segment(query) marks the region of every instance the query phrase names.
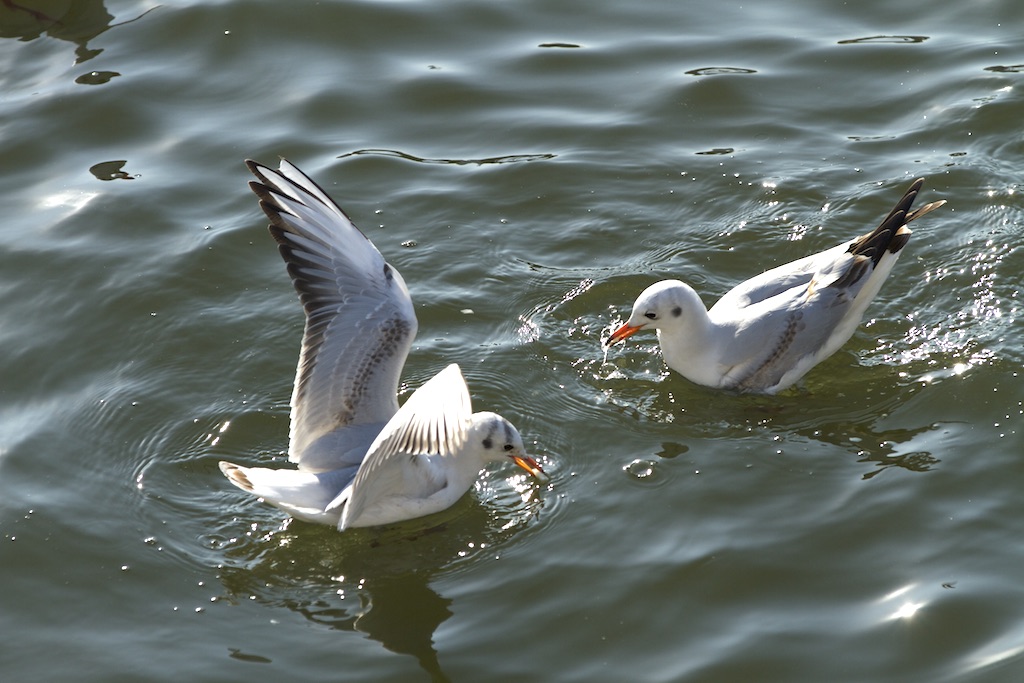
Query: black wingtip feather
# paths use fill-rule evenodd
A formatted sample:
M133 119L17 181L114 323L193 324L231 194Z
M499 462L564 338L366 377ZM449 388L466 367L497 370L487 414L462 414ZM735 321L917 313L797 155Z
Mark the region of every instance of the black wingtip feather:
M248 169L255 175L258 177L264 178L261 169L265 168L263 165L251 159L245 159L244 162Z
M915 211L910 211L925 181L923 177L915 180L897 203L876 229L852 242L849 248L849 253L869 258L876 265L884 253L897 253L908 243L911 232L905 225L911 221L942 205L945 201L933 202Z

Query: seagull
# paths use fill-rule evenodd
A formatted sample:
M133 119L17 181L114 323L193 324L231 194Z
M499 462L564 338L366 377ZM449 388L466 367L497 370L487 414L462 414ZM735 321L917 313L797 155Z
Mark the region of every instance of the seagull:
M644 329L656 329L665 364L696 384L742 392L774 394L791 386L817 364L836 352L854 333L870 301L877 295L912 233L906 224L945 204L945 199L910 210L925 180L915 180L897 204L876 229L853 240L775 268L739 284L721 298L709 311L693 288L678 280L663 280L648 287L635 301L629 319L608 337L606 348Z
M221 460L218 466L231 483L301 520L337 526L338 530L387 524L432 514L449 508L468 491L482 469L491 462L512 462L541 479L547 475L527 453L520 434L508 420L492 412L473 413L468 388L458 364L449 365L417 389L400 409L397 400L398 382L418 327L406 282L320 186L283 158L277 171L250 160L246 164L258 180L248 183L259 199L305 312L305 326L291 401L289 459L298 469L249 468Z

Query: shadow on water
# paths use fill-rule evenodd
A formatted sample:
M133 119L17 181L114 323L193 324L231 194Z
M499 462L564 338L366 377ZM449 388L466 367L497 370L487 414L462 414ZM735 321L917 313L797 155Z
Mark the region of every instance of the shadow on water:
M941 460L933 452L932 448L945 430L945 426L939 423L909 428L885 428L880 424L885 418L884 414L852 419L847 415L832 413L813 420L811 424L774 424L770 428L779 429L807 440L833 445L855 454L859 463L870 463L873 468L862 475L862 479L868 480L891 468L898 468L913 472L925 472L933 469Z
M362 585L367 597L360 610L354 612L327 604L295 605L294 610L313 622L337 630L362 632L394 653L410 655L416 658L422 668L436 681L448 680L442 671L433 642L433 635L439 625L452 616L450 599L444 598L429 587L429 577L419 574L378 577Z
M856 457L858 462L870 464L871 468L860 475L865 481L894 468L917 473L933 470L941 461L942 441L957 427L941 420L908 426L896 426L906 419L894 420L918 392L919 388L881 380L863 382L872 390L835 393L841 383L814 380L807 386L776 396L739 395L696 387L666 370L656 376L628 371L609 363L598 369L598 381L605 385L606 400L624 414L641 421L668 425L675 424L692 436L706 439L731 441L763 435L762 442L772 451L803 450L814 444L833 446ZM862 374L882 374L882 370L864 367L859 370ZM687 447L676 443L674 453Z
M134 21L141 17L114 24L110 23L114 18L107 10L103 0L0 0L0 38L14 38L24 41L34 40L44 35L76 44L76 64L84 62L100 54L103 49L92 49L87 46L89 42L110 28Z
M475 554L490 552L498 534L487 531L487 516L470 511L456 519L437 522L430 526L407 523L388 527L351 530L343 535L332 529L289 520L276 530L230 541L219 576L232 601L254 600L269 607L284 607L315 624L336 631L363 633L393 653L412 656L434 681L446 681L433 640L436 629L453 615L452 600L439 594L430 586L433 581L451 572ZM234 657L252 656L233 652Z
M702 393L701 389L687 387L676 395L670 389L664 399L656 396L644 412L650 417L670 415L673 420L685 419L688 431L703 433L704 437L729 439L761 433L773 450L804 449L815 444L829 445L856 456L857 462L871 465L860 477L868 481L891 468L920 473L933 470L941 461L942 440L956 427L944 422L934 422L906 427L894 426L890 415L901 410L900 403L910 397L907 388L890 385L884 390L857 397L823 397L805 392L783 397L735 396L727 394L712 396L706 404L694 400L690 394ZM666 383L676 384L671 376Z
M492 560L523 530L534 523L543 505L532 482L518 475L496 483L492 490L485 482L450 509L423 519L386 526L337 532L334 528L285 519L258 503L246 501L245 511L217 531L201 534L207 558L217 557L219 577L230 601L237 603L253 601L270 608L285 608L316 625L337 631L362 633L394 653L412 656L434 681L447 681L438 659L433 633L454 613L451 599L439 594L431 584L470 569L481 559ZM239 521L255 515L256 519L240 534ZM234 658L251 658L255 655L232 651Z

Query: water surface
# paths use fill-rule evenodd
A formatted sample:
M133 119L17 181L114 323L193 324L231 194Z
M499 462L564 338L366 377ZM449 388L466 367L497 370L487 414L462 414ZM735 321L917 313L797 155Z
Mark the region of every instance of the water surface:
M0 571L5 681L503 680L614 681L1017 681L1024 667L1021 421L1024 409L1022 325L1019 316L1024 45L1020 2L903 2L420 2L23 2L0 7L0 293ZM288 156L326 187L410 283L421 328L404 376L405 395L450 362L461 363L477 407L511 418L553 478L544 486L506 469L491 472L453 509L427 520L346 533L293 521L228 485L215 463L285 464L289 401L302 314L247 182L244 157L271 163ZM791 391L769 398L713 393L666 372L651 334L604 355L599 342L646 285L665 276L690 281L710 304L738 280L871 229L918 175L928 178L922 199L950 202L918 224L904 256L852 341Z

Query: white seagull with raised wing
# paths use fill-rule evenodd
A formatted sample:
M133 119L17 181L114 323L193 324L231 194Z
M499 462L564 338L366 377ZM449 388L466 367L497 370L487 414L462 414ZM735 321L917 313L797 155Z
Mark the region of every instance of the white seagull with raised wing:
M923 178L916 180L878 228L854 240L767 271L734 287L709 310L691 287L675 279L652 284L636 299L629 319L608 337L609 346L645 329L656 329L665 364L691 381L711 387L769 394L788 388L817 364L834 353L853 335L870 301L876 296L911 234L907 224L946 203L943 199L910 211L924 182Z
M346 528L380 525L423 516L447 509L467 492L486 463L512 461L536 476L545 476L539 465L527 454L518 430L502 416L489 412L473 413L468 388L457 364L450 365L416 390L400 409L396 398L399 378L418 326L404 279L318 185L290 163L282 159L279 172L249 160L247 164L260 182L249 182L271 222L270 226L307 316L291 403L289 460L299 465L297 470L242 467L222 460L219 467L233 484L300 519Z

